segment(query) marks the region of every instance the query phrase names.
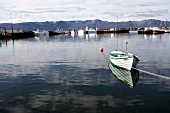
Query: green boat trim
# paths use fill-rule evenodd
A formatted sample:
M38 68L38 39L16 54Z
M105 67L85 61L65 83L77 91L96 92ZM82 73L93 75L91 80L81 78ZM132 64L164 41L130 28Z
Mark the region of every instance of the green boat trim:
M110 58L117 59L131 58L135 57L134 56L133 54L129 53L126 54L122 52L123 53L119 52L121 53L112 53L112 52L108 55L110 55Z

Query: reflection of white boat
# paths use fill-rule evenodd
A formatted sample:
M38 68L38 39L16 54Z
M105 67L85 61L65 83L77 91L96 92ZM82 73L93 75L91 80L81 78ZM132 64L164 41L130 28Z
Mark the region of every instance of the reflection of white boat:
M79 30L78 31L78 35L84 35L85 31L86 30L81 29Z
M84 38L85 36L85 30L81 29L79 30L78 31L78 37L80 38Z
M151 36L153 35L146 34L144 34L144 37L145 39L153 37Z
M38 36L49 35L49 32L44 30L41 30L37 29L37 31L33 31L36 36Z
M136 66L139 61L138 57L136 55L129 53L126 54L126 53L119 51L113 51L109 54L109 58L112 64L116 66L127 70L131 70L131 68Z
M131 70L131 71L121 68L119 68L115 66L111 63L110 62L109 67L110 69L113 74L116 78L120 80L124 83L130 86L130 88L134 88L139 79L139 71L134 69Z
M98 38L98 35L93 33L89 34L87 34L85 35L86 39L94 39Z
M73 35L78 33L77 30L73 29L71 32L72 35L73 33Z
M49 40L49 36L41 35L43 36L35 36L35 40L39 41L38 42L42 41L46 41Z

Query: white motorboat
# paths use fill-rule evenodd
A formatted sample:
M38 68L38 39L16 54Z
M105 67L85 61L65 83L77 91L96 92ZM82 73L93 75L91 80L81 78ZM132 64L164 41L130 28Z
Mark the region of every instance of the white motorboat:
M86 27L86 29L85 29L87 34L96 34L97 32L97 30L93 28L90 28Z
M152 28L150 27L145 27L144 30L144 34L152 34L153 32Z
M48 36L49 35L49 31L41 30L37 29L37 31L33 31L36 36L40 36L47 35Z
M97 33L97 31L95 29L91 28L88 30L88 33Z

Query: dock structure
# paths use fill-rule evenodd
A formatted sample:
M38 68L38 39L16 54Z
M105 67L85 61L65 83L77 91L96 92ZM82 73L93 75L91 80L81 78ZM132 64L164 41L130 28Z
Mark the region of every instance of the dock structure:
M138 30L138 34L153 34L153 31L152 30L148 31L142 30Z
M92 33L101 34L114 33L129 33L130 29L126 28L115 28L107 29L103 29L95 28L97 29L90 28L89 29L85 29L85 33L88 34Z
M116 28L113 28L109 29L98 29L97 32L98 34L111 33L129 33L130 29L122 28L120 29Z
M1 31L0 37L2 38L0 39L6 39L4 38L10 39L8 38L16 39L20 39L24 38L33 37L35 36L33 32L31 31L26 32L20 31L11 32L7 30L5 31Z
M16 32L12 33L12 38L16 39L19 38L19 39L22 38L34 37L34 35L35 37L34 32L30 31L26 32Z

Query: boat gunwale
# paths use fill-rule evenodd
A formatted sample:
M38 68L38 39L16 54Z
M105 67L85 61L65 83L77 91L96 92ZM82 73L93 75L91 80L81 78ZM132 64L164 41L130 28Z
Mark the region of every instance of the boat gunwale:
M133 58L134 55L130 53L126 54L122 52L122 54L120 53L121 54L117 53L110 53L109 56L111 59L120 59L129 58Z

